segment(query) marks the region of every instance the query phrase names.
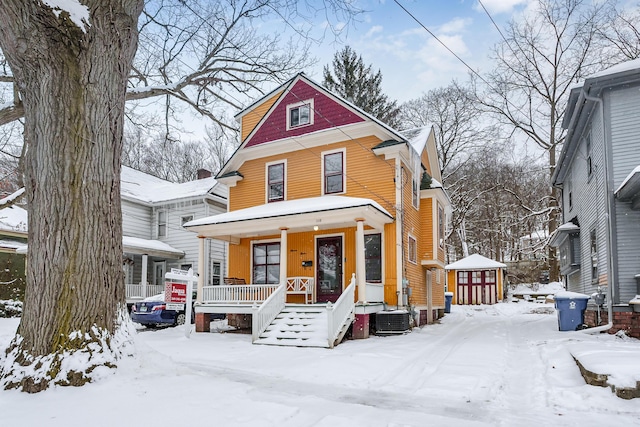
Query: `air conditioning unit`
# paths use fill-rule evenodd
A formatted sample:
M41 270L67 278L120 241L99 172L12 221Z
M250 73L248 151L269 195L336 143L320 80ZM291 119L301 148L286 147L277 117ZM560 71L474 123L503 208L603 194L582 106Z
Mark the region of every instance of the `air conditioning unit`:
M375 326L376 334L401 334L410 329L410 315L407 311L399 310L386 312L384 311L376 313L375 322L376 322Z

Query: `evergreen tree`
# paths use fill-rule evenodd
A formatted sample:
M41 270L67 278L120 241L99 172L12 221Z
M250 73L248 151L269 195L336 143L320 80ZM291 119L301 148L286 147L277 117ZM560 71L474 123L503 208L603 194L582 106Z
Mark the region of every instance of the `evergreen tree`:
M363 59L349 46L345 46L342 50L336 53L333 60L333 70L329 69L329 65L325 65L323 73L323 85L328 89L336 93L379 120L393 127L397 127L399 110L396 101L390 100L382 91L381 85L382 77L381 71L373 72L371 65L365 66Z

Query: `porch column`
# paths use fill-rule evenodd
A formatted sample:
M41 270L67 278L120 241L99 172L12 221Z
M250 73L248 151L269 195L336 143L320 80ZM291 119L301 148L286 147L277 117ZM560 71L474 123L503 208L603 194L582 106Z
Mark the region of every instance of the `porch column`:
M279 278L281 284L286 283L287 273L287 258L288 254L287 241L287 232L288 228L285 227L281 228L280 253L280 280Z
M198 236L199 240L198 268L198 274L197 289L196 302L202 303L204 282L205 270L205 236Z
M148 268L148 255L143 253L142 258L142 262L141 281L142 287L141 296L143 299L146 298L147 289L148 273L147 274Z
M364 218L356 218L357 227L356 228L356 281L358 292L358 302L366 302L366 280L365 257L364 223Z

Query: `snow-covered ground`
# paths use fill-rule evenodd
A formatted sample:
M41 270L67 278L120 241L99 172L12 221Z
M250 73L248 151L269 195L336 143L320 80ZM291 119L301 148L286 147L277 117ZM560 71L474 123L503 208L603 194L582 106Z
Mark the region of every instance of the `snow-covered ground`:
M252 345L250 335L212 332L185 336L182 328L138 332L136 357L124 361L116 373L81 388L54 388L34 396L15 391L0 391L0 426L64 426L171 425L315 427L394 426L640 426L640 400L620 400L609 389L586 385L570 353L575 350L590 358L590 366L600 369L616 366L615 375L627 381L639 375L640 341L603 334L595 336L577 332L559 332L552 305L523 302L488 306L456 307L440 323L417 329L405 335L346 342L333 349L292 348ZM18 323L18 319L0 319L0 349L6 347Z

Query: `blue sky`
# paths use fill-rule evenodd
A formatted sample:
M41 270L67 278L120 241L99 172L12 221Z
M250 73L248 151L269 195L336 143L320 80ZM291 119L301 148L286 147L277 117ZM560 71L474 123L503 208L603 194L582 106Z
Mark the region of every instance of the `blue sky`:
M322 67L332 60L334 52L348 43L374 70L381 69L383 76L383 89L389 97L402 102L415 98L428 90L447 85L454 79L461 81L467 80L468 69L443 47L393 0L361 0L356 3L368 12L362 15L356 23L345 29L341 41L335 41L332 35L327 35L321 45L315 47L314 54L319 60L318 64L307 72L317 81L322 81ZM478 71L488 71L491 66L488 56L492 46L502 38L484 11L479 5L477 0L398 0L403 6L468 64ZM520 12L531 0L483 0L484 5L501 28L514 14Z

